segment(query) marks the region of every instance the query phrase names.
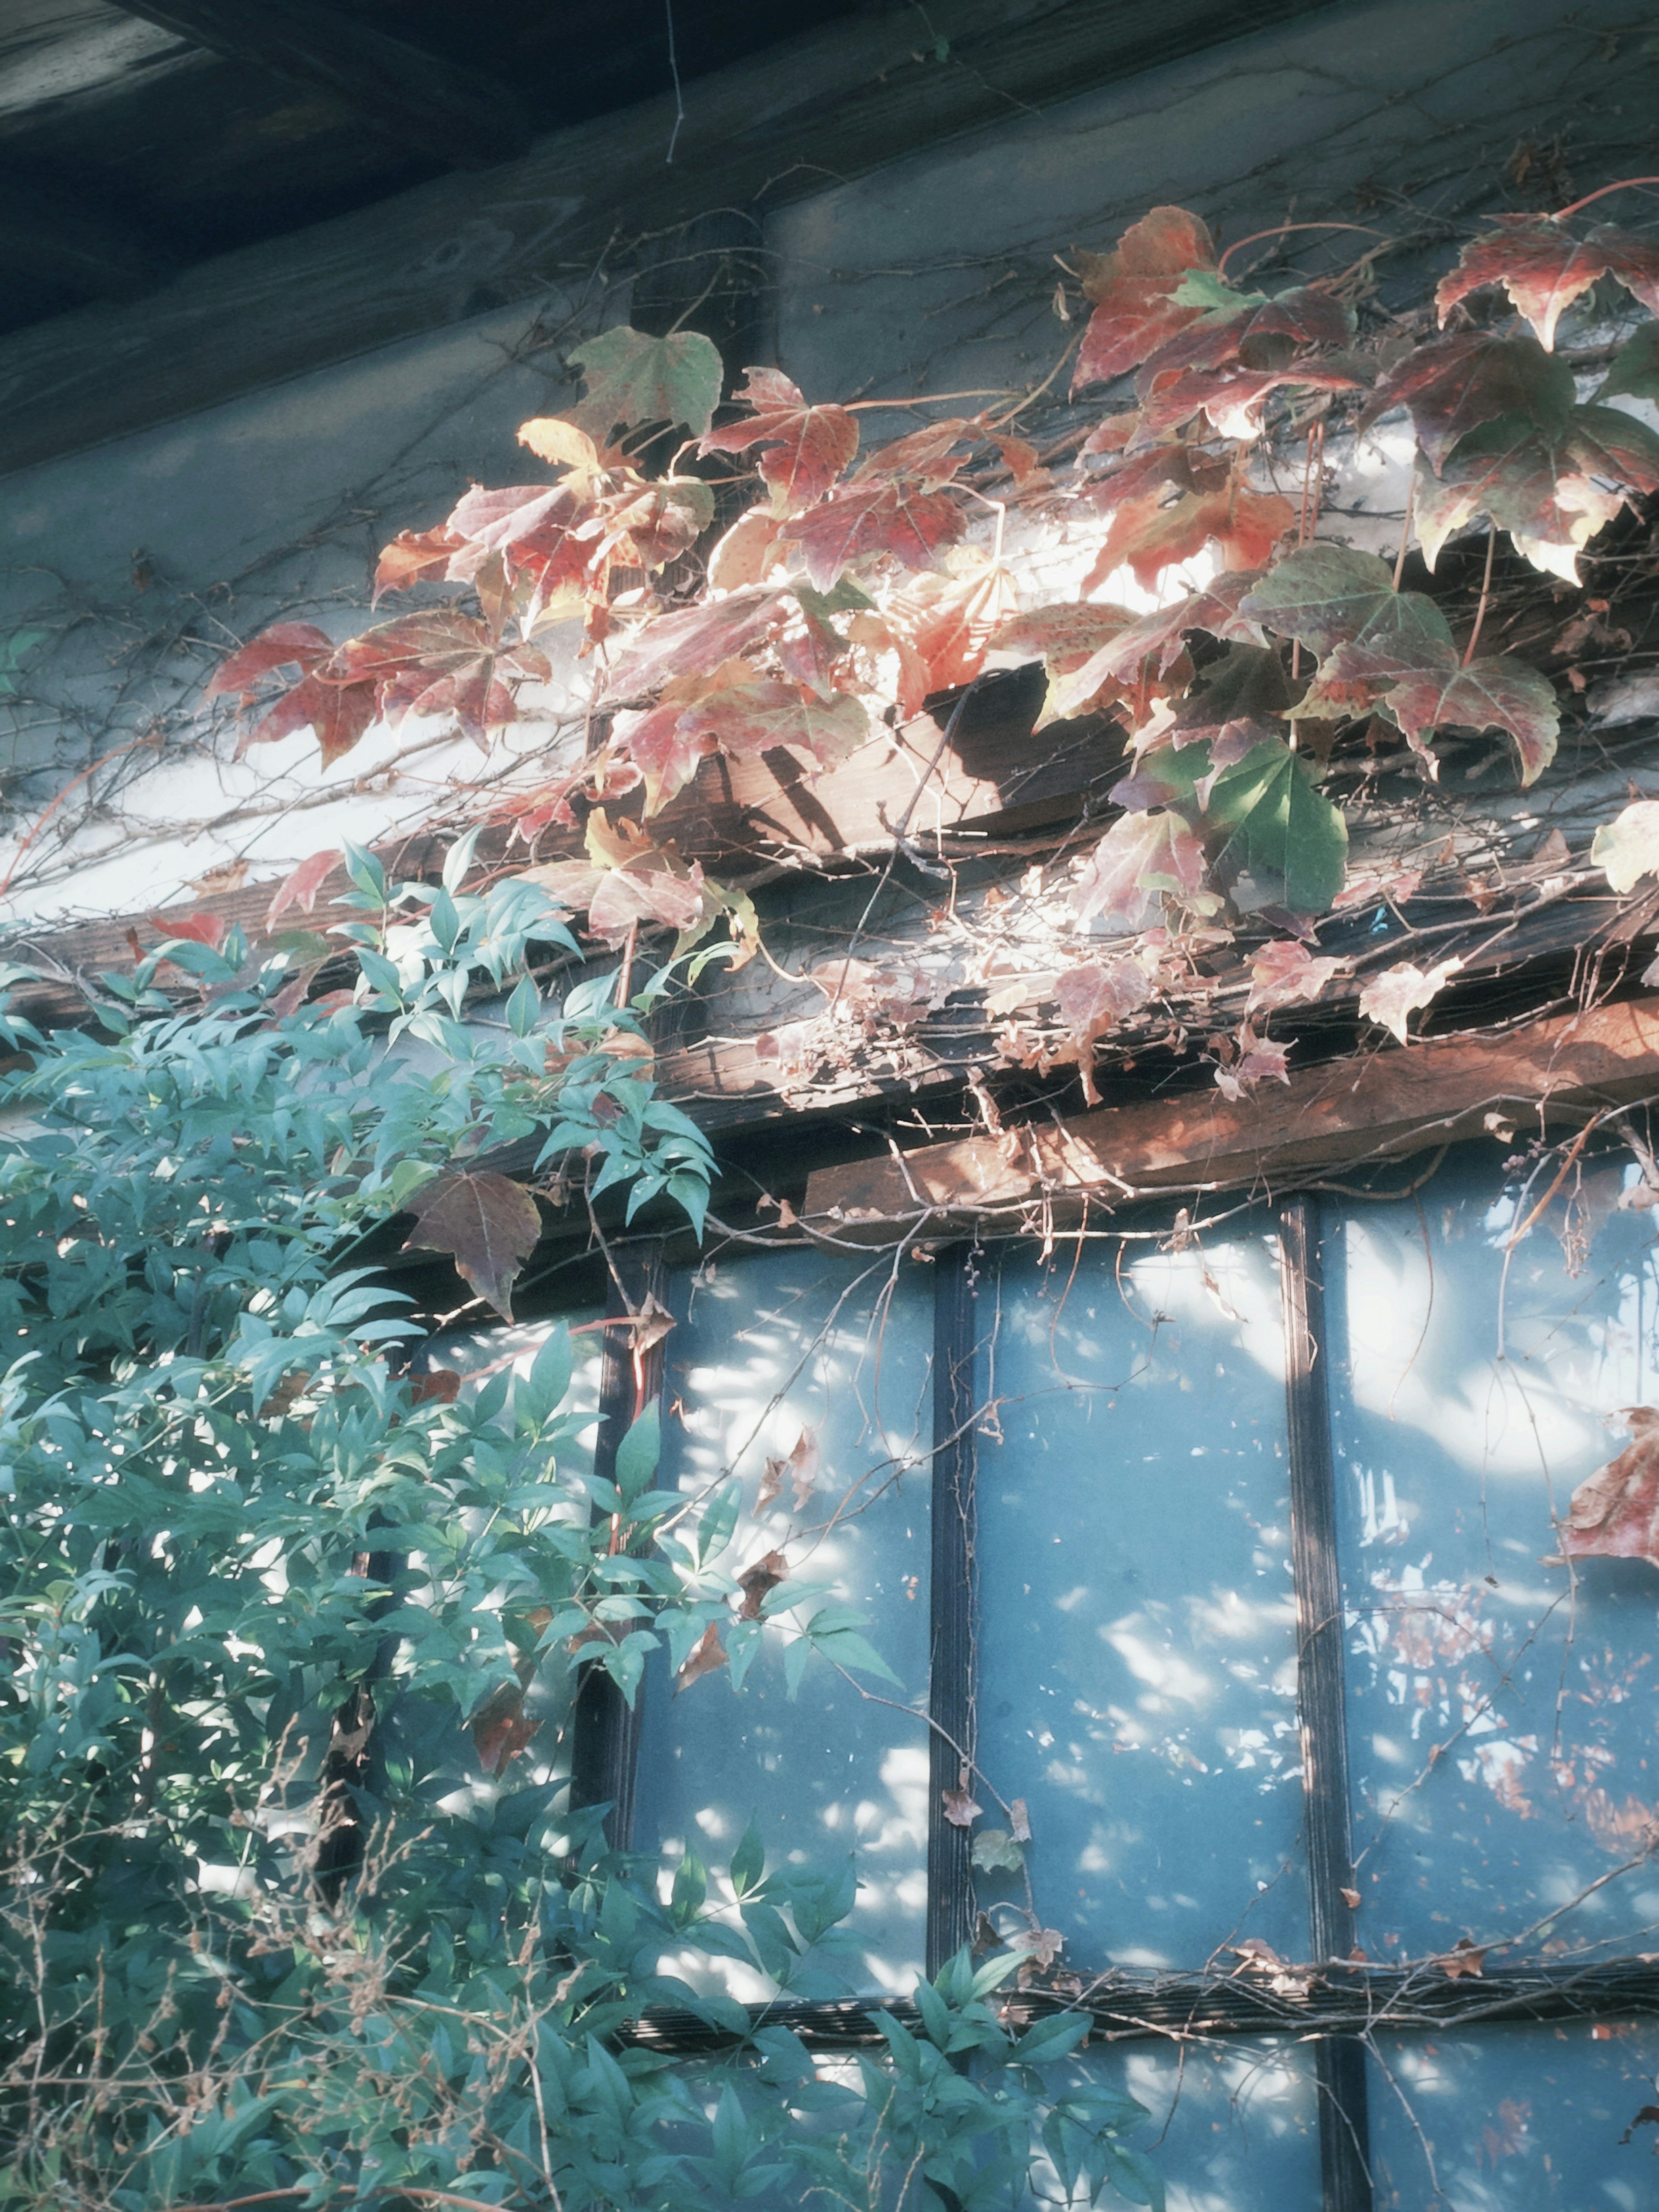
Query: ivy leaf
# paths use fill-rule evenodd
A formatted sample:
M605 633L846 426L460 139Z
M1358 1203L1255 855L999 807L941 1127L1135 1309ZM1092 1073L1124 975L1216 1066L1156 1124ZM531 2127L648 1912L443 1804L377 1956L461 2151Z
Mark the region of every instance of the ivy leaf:
M1251 987L1246 1003L1245 1014L1315 1000L1340 964L1336 958L1310 956L1306 945L1296 939L1279 939L1267 943L1254 953L1251 961Z
M709 674L765 635L776 617L785 595L775 589L750 586L649 620L629 638L612 668L605 696L613 702L650 692L671 677Z
M296 665L307 672L328 659L335 651L335 641L318 626L305 623L281 623L271 626L221 662L204 688L204 696L210 697L234 690L246 693L260 677L284 665Z
M752 410L750 418L709 431L700 441L699 453L741 452L760 446L759 471L781 507L805 504L821 496L854 459L860 442L857 419L842 406L810 406L792 380L775 368L751 368L745 371L747 382L733 398Z
M276 921L290 906L298 905L308 915L314 909L316 897L324 882L343 862L343 854L337 847L311 854L300 862L277 886L266 913L264 927L267 935L274 929Z
M899 483L856 483L830 496L786 526L780 538L797 544L804 556L810 580L819 592L830 592L844 568L867 556L886 555L910 569L931 568L940 548L960 538L966 521L957 501L941 492L929 492Z
M1425 970L1409 962L1395 963L1370 981L1362 992L1358 1006L1361 1015L1389 1030L1403 1046L1408 1042L1407 1018L1411 1012L1429 1005L1464 963L1455 957Z
M1397 638L1410 641L1437 640L1451 646L1451 631L1438 607L1424 595L1396 592L1389 568L1377 556L1331 543L1317 542L1290 552L1255 584L1238 603L1241 616L1304 644L1321 657L1348 643Z
M1166 505L1162 490L1150 490L1124 502L1081 587L1086 594L1119 567L1127 563L1141 587L1152 591L1165 571L1215 544L1224 568L1249 570L1262 566L1296 522L1296 510L1287 497L1255 490L1241 473L1236 472L1214 489L1185 492Z
M423 532L403 532L381 550L374 579L373 603L376 605L387 592L405 589L418 581L447 579L452 558L465 546L466 539L447 526Z
M1240 614L1240 605L1258 581L1254 573L1224 574L1180 600L1139 618L1107 640L1074 674L1064 679L1053 702L1056 714L1071 714L1109 680L1133 682L1154 661L1160 673L1170 672L1183 649L1183 638L1188 631L1200 630L1220 639L1261 641L1261 628Z
M678 1694L699 1679L727 1665L728 1656L721 1639L719 1623L711 1620L677 1672L674 1693Z
M982 1871L1005 1870L1014 1873L1021 1872L1024 1864L1024 1854L1006 1828L995 1827L981 1831L974 1838L970 1854L973 1864Z
M1165 890L1191 901L1203 893L1205 882L1204 853L1188 825L1174 811L1127 813L1108 830L1079 876L1073 896L1079 922L1098 919L1109 930L1127 933L1139 931L1158 918Z
M456 1173L428 1185L409 1201L419 1225L403 1249L429 1249L448 1253L464 1278L508 1322L512 1321L511 1290L540 1236L540 1216L534 1197L520 1184L496 1172Z
M1422 665L1401 675L1382 695L1381 703L1406 734L1414 750L1427 751L1427 738L1438 727L1501 728L1514 739L1519 757L1522 787L1532 785L1555 755L1561 717L1553 689L1543 675L1512 656L1484 657L1461 667L1453 647L1430 647Z
M1485 426L1462 441L1438 478L1419 464L1415 512L1419 538L1431 570L1447 538L1485 513L1498 527L1508 531L1519 550L1533 565L1577 583L1577 554L1631 499L1659 488L1659 437L1620 410L1592 404L1575 410L1565 431L1557 437L1539 430L1526 417L1512 416Z
M1622 1417L1634 1440L1626 1449L1592 1474L1573 1492L1566 1518L1559 1529L1560 1553L1566 1558L1596 1556L1642 1559L1659 1567L1659 1409L1641 1406L1624 1408Z
M1598 403L1619 392L1650 399L1659 399L1659 321L1648 321L1639 325L1613 356L1607 376L1595 396Z
M1364 426L1400 405L1408 407L1421 446L1437 472L1458 441L1486 422L1510 415L1523 418L1542 431L1557 434L1565 430L1577 397L1571 369L1527 333L1504 336L1480 331L1443 337L1416 348L1378 386L1359 419Z
M377 687L373 682L337 683L308 674L279 698L239 743L238 757L253 744L276 741L308 727L318 740L323 765L327 767L352 750L377 717Z
M1162 344L1214 309L1213 295L1206 289L1196 299L1178 297L1188 270L1215 271L1216 254L1211 234L1200 219L1178 208L1160 205L1126 231L1115 252L1085 263L1084 290L1097 304L1083 338L1072 391L1115 377L1137 366Z
M1209 837L1218 836L1212 863L1223 880L1235 882L1247 872L1256 884L1271 888L1273 902L1297 914L1328 911L1343 884L1347 842L1346 824L1341 814L1317 789L1307 763L1275 738L1256 745L1243 761L1222 769L1211 784L1200 827Z
M827 700L803 696L793 684L762 682L711 692L680 716L680 730L684 737L739 757L758 755L781 745L808 750L823 768L840 763L869 739L869 714L860 698L839 692Z
M1654 313L1659 314L1659 247L1639 234L1606 226L1596 228L1582 241L1547 216L1518 214L1496 216L1494 229L1464 249L1456 268L1440 282L1435 299L1443 326L1452 307L1473 291L1489 285L1503 284L1517 312L1532 325L1545 348L1551 349L1559 315L1604 275L1611 275Z
M1659 801L1644 800L1628 805L1612 823L1598 826L1590 849L1590 863L1605 870L1611 889L1622 895L1629 892L1644 876L1659 874Z
M698 436L708 430L720 398L724 373L717 348L705 335L687 330L656 338L620 325L585 343L568 357L581 368L587 392L580 405L568 411L569 419L604 444L617 425L679 424Z

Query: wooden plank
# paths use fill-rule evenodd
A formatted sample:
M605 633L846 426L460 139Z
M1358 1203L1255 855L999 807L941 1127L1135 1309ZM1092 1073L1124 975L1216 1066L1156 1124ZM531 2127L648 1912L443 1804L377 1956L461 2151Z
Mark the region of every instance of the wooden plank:
M129 301L166 279L176 268L176 260L162 243L101 202L94 192L67 189L17 161L0 160L0 267L9 278L27 279L71 301L81 299Z
M1285 1181L1367 1158L1393 1158L1481 1133L1489 1110L1509 1109L1522 1121L1577 1114L1659 1094L1659 996L1539 1022L1495 1038L1451 1038L1334 1061L1231 1103L1214 1090L1153 1105L1097 1109L1061 1124L919 1148L902 1158L831 1168L809 1178L806 1218L842 1233L890 1239L896 1225L936 1224L940 1231L1005 1216L1012 1227L1025 1208L1046 1201L1072 1218L1085 1198L1098 1207L1146 1193L1224 1189Z
M898 820L927 777L909 833L921 847L969 825L1024 829L1074 817L1106 790L1121 769L1122 733L1105 719L1051 726L1040 759L1032 758L1025 688L1015 678L999 689L1010 694L1003 713L988 710L958 733L974 769L953 752L927 775L939 741L935 724L924 717L901 738L877 740L835 770L817 771L784 748L753 760L706 759L694 782L660 817L660 836L722 882L755 883L784 867L827 864L891 845L887 823ZM9 957L45 962L64 972L63 983L24 988L17 1003L38 1024L70 1026L84 1018L84 1001L71 978L131 965L131 929L147 947L160 939L155 918L146 912L84 923L11 933L5 940ZM241 927L254 947L268 939L265 921L276 878L176 902L168 911L181 916L205 912ZM429 829L376 847L389 870L408 879L435 879L451 834ZM532 854L511 841L511 823L498 823L480 842L477 859L491 867L530 866ZM323 929L351 917L349 910L321 898L312 915L290 908L277 927ZM562 833L538 842L536 860L580 856L580 837Z
M927 26L949 48L942 64L914 9L874 11L777 44L762 56L697 79L672 166L663 158L676 120L672 94L549 134L520 160L483 174L445 177L353 214L199 264L150 300L118 313L93 307L13 334L0 344L0 471L9 471L168 420L543 290L616 254L618 243L684 223L714 208L778 204L944 139L1316 9L1310 0L1169 0L1154 10L1134 0L1032 0L1013 21L1006 0L933 0Z
M362 116L389 136L453 165L483 167L509 160L526 152L532 135L523 108L513 90L474 70L424 51L333 7L313 4L313 0L112 0L114 6L234 62L249 64L342 97Z

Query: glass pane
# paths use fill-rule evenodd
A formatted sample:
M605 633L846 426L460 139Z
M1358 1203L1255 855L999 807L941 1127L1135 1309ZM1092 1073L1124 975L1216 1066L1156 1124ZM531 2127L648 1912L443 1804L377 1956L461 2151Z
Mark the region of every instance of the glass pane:
M728 1557L733 1573L782 1548L793 1580L829 1586L829 1601L854 1605L868 1618L868 1637L902 1686L862 1674L863 1686L900 1705L925 1704L927 1680L932 1415L933 1269L910 1262L831 1258L805 1249L712 1262L674 1286L675 1330L666 1342L667 1382L662 1486L696 1494L734 1474L744 1484L744 1508ZM856 1852L860 1889L849 1927L858 1948L846 1971L860 1988L907 1993L924 1957L927 1753L926 1723L892 1704L870 1702L821 1657L811 1658L792 1701L782 1658L787 1631L768 1637L736 1693L725 1672L705 1675L676 1697L665 1660L647 1668L634 1838L641 1850L693 1848L709 1867L722 1870L752 1817L772 1859L825 1869ZM813 1488L799 1495L787 1469L777 1497L758 1504L768 1459L787 1459L804 1436L817 1455ZM706 1984L709 1972L739 1998L764 1996L770 1985L734 1961L703 1971L682 1962L672 1969Z
M1646 2212L1659 2197L1653 2126L1634 2124L1644 2108L1653 2110L1659 2063L1659 2023L1618 2020L1438 2033L1431 2038L1378 2038L1371 2076L1370 2123L1376 2212Z
M1353 1209L1328 1238L1332 1390L1349 1650L1347 1690L1363 1947L1376 1960L1444 1953L1463 1936L1562 1958L1609 1944L1646 1949L1659 1920L1659 1869L1648 1854L1659 1794L1654 1568L1644 1561L1595 1558L1555 1565L1556 1525L1577 1486L1625 1445L1619 1410L1659 1397L1653 1216L1614 1209L1627 1171L1614 1158L1589 1164L1513 1251L1509 1239L1547 1189L1551 1160L1527 1196L1503 1185L1500 1153L1484 1146L1462 1152L1416 1199Z
M1254 1937L1285 1956L1305 1956L1308 1942L1296 1693L1296 1628L1290 1556L1281 1304L1275 1255L1260 1223L1176 1250L1103 1241L1053 1261L1012 1253L981 1291L980 1396L994 1404L980 1442L978 1571L981 1599L979 1743L986 1778L1005 1799L1024 1798L1034 1830L1028 1858L1040 1920L1065 1935L1072 1965L1199 1970L1219 1948ZM1024 1896L1018 1877L981 1875L981 1900L1006 1933L1018 1927Z
M1168 2212L1319 2212L1321 2203L1317 2088L1307 2046L1242 2037L1209 2044L1138 2042L1087 2055L1067 2071L1076 2086L1127 2093L1148 2111L1150 2119L1128 2140L1152 2162L1166 2184ZM1056 2174L1038 2166L1026 2204L1060 2208L1065 2201ZM1108 2190L1102 2204L1120 2205L1124 2200Z
M465 1725L450 1698L401 1697L388 1726L393 1761L402 1760L419 1794L453 1815L474 1818L501 1796L532 1786L567 1782L569 1777L574 1676L568 1654L561 1648L543 1656L524 1692L521 1714L514 1712L510 1683L469 1717L483 1728ZM456 1332L430 1340L424 1347L428 1372L447 1369L462 1376L460 1403L472 1403L494 1384L501 1405L485 1432L471 1443L471 1464L482 1476L499 1475L509 1484L535 1482L548 1472L514 1437L513 1381L527 1372L556 1328L580 1330L570 1339L575 1363L562 1411L590 1419L574 1432L575 1459L590 1467L597 1428L602 1334L589 1325L603 1316L594 1309L527 1323ZM463 1512L460 1536L476 1540L499 1529L497 1514L482 1504ZM491 1718L534 1726L522 1749L501 1759L510 1739L490 1735ZM441 1566L449 1576L466 1571L465 1542ZM586 1503L578 1497L564 1510L586 1518ZM578 1468L561 1462L561 1477L570 1485ZM482 1611L500 1604L498 1589L484 1600ZM416 1558L410 1565L433 1571L434 1563Z

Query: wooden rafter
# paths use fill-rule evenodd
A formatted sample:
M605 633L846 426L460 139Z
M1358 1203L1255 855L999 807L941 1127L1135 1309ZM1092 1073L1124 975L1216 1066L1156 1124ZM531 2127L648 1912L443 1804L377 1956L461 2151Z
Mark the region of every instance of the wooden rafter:
M904 1226L965 1224L999 1219L1016 1227L1024 1209L1047 1205L1072 1218L1086 1201L1114 1206L1140 1194L1282 1185L1360 1160L1396 1158L1483 1133L1491 1116L1530 1127L1659 1096L1659 996L1639 1000L1540 1021L1492 1038L1451 1038L1334 1060L1230 1102L1215 1089L1155 1104L1094 1110L1059 1124L916 1148L902 1158L838 1166L813 1174L807 1187L806 1217L840 1233L887 1242Z
M441 57L313 0L114 0L117 7L216 53L333 93L386 134L454 167L490 167L521 155L530 143L530 125L515 92L477 70Z

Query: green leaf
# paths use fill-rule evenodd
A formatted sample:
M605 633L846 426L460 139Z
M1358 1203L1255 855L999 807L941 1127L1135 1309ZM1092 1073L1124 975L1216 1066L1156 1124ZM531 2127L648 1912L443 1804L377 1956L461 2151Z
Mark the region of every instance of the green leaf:
M1241 615L1305 645L1322 657L1340 645L1399 636L1439 639L1450 645L1452 632L1437 605L1422 594L1395 592L1390 569L1376 556L1320 540L1290 553L1271 568L1240 602Z
M630 1504L649 1486L657 1466L660 1449L660 1418L658 1406L653 1400L634 1422L617 1446L616 1459L616 1478L623 1502Z
M729 1878L735 1894L741 1899L756 1889L762 1881L764 1867L764 1847L752 1820L732 1854L729 1869Z
M586 343L568 356L582 369L587 394L568 416L603 444L617 425L679 424L698 436L708 430L720 395L724 368L714 342L699 332L687 331L654 338L621 325Z
M1273 902L1302 915L1328 911L1344 883L1348 829L1341 814L1316 788L1308 764L1276 739L1257 745L1243 761L1221 771L1212 787L1200 824L1201 834L1220 836L1212 862L1224 882L1235 883L1247 872Z
M1659 400L1659 320L1648 320L1639 326L1614 355L1607 376L1595 397L1598 403L1619 393Z
M986 1872L1000 1869L1018 1873L1024 1866L1024 1856L1021 1846L1014 1841L1010 1832L999 1826L980 1831L974 1838L971 1856L973 1864Z

